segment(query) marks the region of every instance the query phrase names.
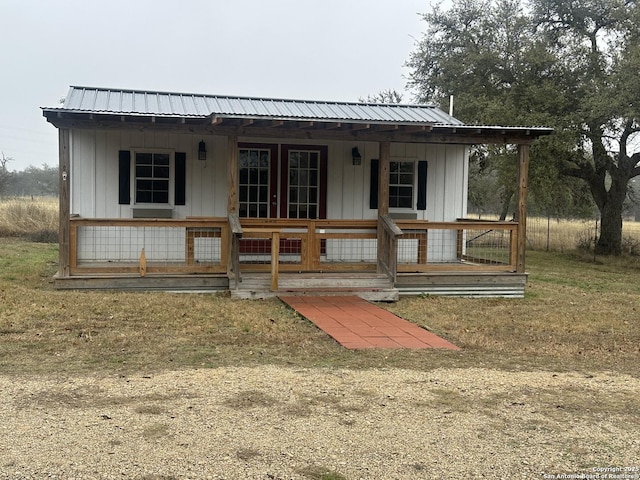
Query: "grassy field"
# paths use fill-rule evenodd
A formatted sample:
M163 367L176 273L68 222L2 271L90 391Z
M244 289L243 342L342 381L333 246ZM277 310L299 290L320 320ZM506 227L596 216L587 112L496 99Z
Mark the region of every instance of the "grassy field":
M601 259L597 264L587 258L535 251L528 255L529 284L525 299L474 299L431 297L404 298L396 303L382 306L425 327L463 348L461 352L427 351L348 351L275 299L266 301L242 301L216 295L193 294L54 291L50 280L56 269L57 245L2 238L0 248L0 372L14 374L155 371L185 368L268 364L359 368L398 367L417 369L483 366L512 370L596 371L609 370L637 375L640 358L640 258Z
M600 223L593 219L585 220L552 219L537 217L528 217L527 222L527 245L530 249L569 252L579 249L587 250L593 249L595 241L600 233ZM625 220L623 224L622 241L623 252L637 256L640 256L640 222Z
M24 238L38 242L58 242L58 198L44 197L26 198L9 198L0 202L0 237L15 237Z

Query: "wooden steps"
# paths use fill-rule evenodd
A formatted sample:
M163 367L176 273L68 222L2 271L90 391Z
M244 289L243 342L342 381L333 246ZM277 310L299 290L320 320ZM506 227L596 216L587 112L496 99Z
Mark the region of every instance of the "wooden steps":
M234 282L230 281L231 297L236 298L250 299L267 298L279 295L300 296L332 296L355 295L370 301L396 301L398 297L398 291L386 275L370 273L307 273L279 274L279 287L277 291L272 291L270 287L271 277L266 273L244 273L237 289L233 288Z

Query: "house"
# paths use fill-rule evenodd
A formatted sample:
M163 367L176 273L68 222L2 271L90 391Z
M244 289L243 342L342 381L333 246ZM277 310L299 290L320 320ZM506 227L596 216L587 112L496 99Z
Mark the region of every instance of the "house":
M400 294L430 294L522 296L526 282L525 259L526 197L529 147L538 137L552 132L549 128L466 125L433 106L287 100L79 87L71 87L62 106L42 109L47 121L59 129L60 203L60 251L56 287L187 290L228 290L240 297L258 297L284 291L294 293L351 291L372 299L394 299ZM469 145L477 144L516 144L519 170L517 220L509 223L466 220Z

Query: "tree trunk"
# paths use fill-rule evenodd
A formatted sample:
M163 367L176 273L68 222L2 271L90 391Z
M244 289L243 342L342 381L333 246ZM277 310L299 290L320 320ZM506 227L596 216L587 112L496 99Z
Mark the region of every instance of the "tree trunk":
M511 201L515 192L513 189L505 189L505 192L501 196L502 203L501 208L500 216L499 220L504 222L510 210Z
M612 180L611 187L604 197L601 202L596 201L601 215L601 228L600 235L596 244L595 250L597 254L608 255L622 255L622 217L624 201L626 197L628 178L622 175L616 175Z
M607 255L621 255L622 251L622 205L613 205L613 202L609 202L600 210L601 218L601 225L600 234L595 248L596 254Z

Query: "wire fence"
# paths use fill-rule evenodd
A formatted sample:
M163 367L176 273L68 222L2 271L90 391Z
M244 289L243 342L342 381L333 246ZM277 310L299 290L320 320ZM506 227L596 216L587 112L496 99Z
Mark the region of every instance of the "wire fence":
M552 251L593 250L598 239L602 232L600 218L584 219L566 219L550 217L527 217L527 248L538 250ZM633 255L640 255L640 222L626 219L623 223L622 234L622 247L623 253Z

